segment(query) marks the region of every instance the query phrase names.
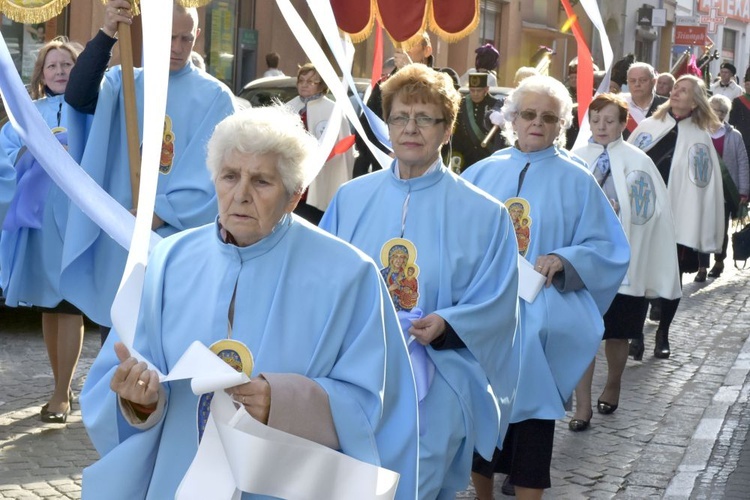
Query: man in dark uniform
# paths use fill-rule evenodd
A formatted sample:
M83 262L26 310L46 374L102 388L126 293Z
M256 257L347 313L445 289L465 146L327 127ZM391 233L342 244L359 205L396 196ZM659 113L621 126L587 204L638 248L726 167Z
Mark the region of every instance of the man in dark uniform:
M495 151L505 146L501 134L496 133L493 138L486 147L481 146L482 142L493 127L489 120L489 115L494 110L499 110L503 102L489 95L488 77L487 73L470 73L469 78L469 95L463 97L452 139L452 157L461 160L457 165L461 172L471 165L489 156ZM451 167L455 168L454 163L455 159L451 163Z

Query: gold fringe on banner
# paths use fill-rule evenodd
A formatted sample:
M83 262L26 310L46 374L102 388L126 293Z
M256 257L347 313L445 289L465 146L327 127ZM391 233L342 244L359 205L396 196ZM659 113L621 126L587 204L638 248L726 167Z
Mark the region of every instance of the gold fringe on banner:
M479 0L475 0L474 17L468 26L460 31L455 33L448 32L441 28L434 17L434 10L432 1L428 2L429 29L436 34L442 39L449 43L454 43L474 32L479 25L480 21L480 11Z
M14 21L25 24L36 24L45 22L59 15L62 10L69 4L70 0L0 0L0 11L6 17Z
M356 33L347 33L353 43L357 43L362 42L368 39L372 32L375 24L376 15L377 7L377 0L370 0L369 20L365 26L362 30ZM343 32L343 29L338 31ZM382 20L381 25L382 27Z
M428 19L428 13L431 7L431 0L428 0L421 24L420 28L409 38L405 40L399 41L394 38L389 31L388 28L383 21L376 0L374 7L376 9L375 14L395 48L406 50L408 50L416 44L422 42L422 36L427 27Z
M177 4L178 3L182 6L187 8L194 7L201 7L211 3L212 0L177 0Z

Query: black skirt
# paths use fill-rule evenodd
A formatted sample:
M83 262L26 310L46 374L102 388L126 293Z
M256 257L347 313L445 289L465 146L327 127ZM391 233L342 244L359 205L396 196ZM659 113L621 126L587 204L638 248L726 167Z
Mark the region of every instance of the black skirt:
M645 297L635 297L618 293L603 318L605 327L603 339L633 339L641 337L646 317L648 302Z

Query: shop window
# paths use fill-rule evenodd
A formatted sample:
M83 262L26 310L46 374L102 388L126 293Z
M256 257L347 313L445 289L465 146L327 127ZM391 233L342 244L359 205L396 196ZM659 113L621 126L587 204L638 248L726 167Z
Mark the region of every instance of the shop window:
M0 29L16 68L21 76L24 83L29 83L39 51L46 41L55 37L53 30L49 29L48 23L30 24L23 24L15 22L3 16Z
M206 49L207 55L206 64L208 72L231 88L234 87L235 56L237 43L236 39L237 29L237 0L213 1L206 9Z

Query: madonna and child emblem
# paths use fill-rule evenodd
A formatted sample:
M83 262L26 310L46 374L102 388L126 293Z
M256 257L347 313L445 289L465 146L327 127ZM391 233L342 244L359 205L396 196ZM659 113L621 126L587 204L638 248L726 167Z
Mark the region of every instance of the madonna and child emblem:
M237 371L245 373L250 378L253 368L254 362L252 354L248 347L243 343L236 340L228 339L223 339L216 342L210 346L211 351L213 352L229 365ZM201 440L210 414L210 407L214 392L201 395L199 399L197 411L198 443Z
M417 252L414 243L404 238L393 238L385 243L381 250L381 263L384 267L380 271L386 283L388 290L396 311L410 311L417 306L419 295L419 287L418 283L419 267L416 263Z
M530 229L532 224L532 220L530 216L530 205L527 199L517 197L513 197L508 199L505 203L513 224L520 255L525 257L529 247L530 239Z

